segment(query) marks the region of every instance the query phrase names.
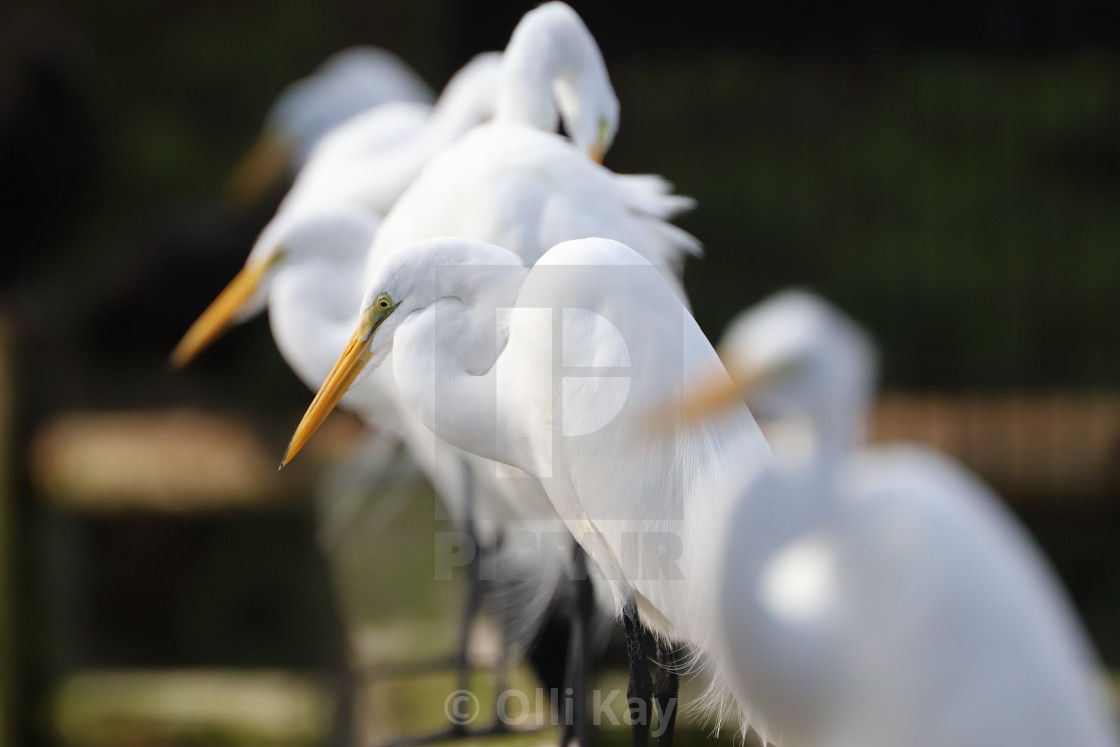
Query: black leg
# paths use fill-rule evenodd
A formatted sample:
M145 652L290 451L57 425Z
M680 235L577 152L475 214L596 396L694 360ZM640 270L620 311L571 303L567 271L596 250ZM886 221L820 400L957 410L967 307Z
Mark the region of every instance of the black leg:
M494 690L496 699L509 688L509 671L510 629L506 619L499 619L500 628L498 661L496 663L494 675ZM484 734L503 734L509 729L495 701L495 717L491 726L484 730ZM491 566L496 568L499 560L503 542L503 536L499 533L495 540L494 547L485 549L487 553L491 555L492 561ZM496 571L495 579L499 578ZM490 583L499 583L497 580Z
M581 678L576 681L576 736L580 747L591 747L592 720L588 702L591 693L594 675L593 654L593 645L595 606L593 582L588 573L585 555L581 547L575 545L577 576L577 609L580 630L579 667Z
M627 693L632 725L632 747L648 747L650 731L653 685L643 648L645 629L639 619L635 601L632 596L623 607L623 617L629 664L630 677Z
M482 589L480 577L481 553L475 522L475 511L473 483L469 464L464 459L462 463L463 479L463 496L465 512L464 530L473 545L473 552L467 567L467 589L461 614L459 639L456 659L457 687L460 691L470 691L471 668L469 651L472 633L481 607ZM466 732L465 725L459 724L451 724L451 732L457 734Z
M657 661L659 665L653 685L653 692L658 712L658 727L656 731L659 747L672 747L673 736L678 708L679 678L677 667L676 649L669 643L659 639L657 643Z
M561 708L561 746L566 745L574 735L581 747L589 747L591 743L591 722L588 706L592 673L592 645L594 606L594 591L587 570L585 554L579 545L573 543L572 574L572 585L575 596L575 605L568 648L568 656L565 674L564 698L561 702L565 704L570 690L572 708Z

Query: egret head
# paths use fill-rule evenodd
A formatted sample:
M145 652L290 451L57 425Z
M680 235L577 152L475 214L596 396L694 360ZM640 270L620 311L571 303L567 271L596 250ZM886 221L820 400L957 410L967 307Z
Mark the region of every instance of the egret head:
M763 417L783 417L799 414L845 411L864 406L873 392L875 372L875 354L873 345L865 333L841 312L818 296L801 290L789 290L777 294L745 312L731 322L720 343L719 352L730 379L723 377L723 384L701 386L686 399L685 419L695 420L724 407L730 402L745 399L755 413Z
M189 329L171 355L171 362L176 367L184 366L231 325L245 321L264 310L273 278L284 269L314 261L350 262L359 267L379 224L376 216L360 208L347 206L292 209L278 213L258 238L243 268L225 288Z
M267 113L263 133L238 164L226 185L227 198L236 204L251 205L288 173L300 169L317 142L332 129L358 113L388 101L430 102L431 94L424 82L395 55L373 47L352 47L336 53L323 62L311 75L296 81L283 90Z
M499 94L498 117L523 122L549 130L554 129L558 115L574 144L599 163L613 142L619 123L619 104L611 84L602 55L594 39L578 14L562 1L547 2L526 14L516 28L504 53L502 86Z
M387 255L370 282L361 305L358 326L297 427L281 465L285 465L298 453L341 400L348 389L383 362L393 348L396 332L410 316L443 299L452 299L460 307L470 306L491 292L500 292L504 299L498 305L512 305L516 290L526 271L515 254L485 243L455 238L436 238L399 248ZM508 269L512 266L518 268L517 274L491 272L496 267Z
M597 163L601 163L612 144L618 127L619 115L619 104L607 79L599 80L597 75L581 76L570 82L563 78L558 81L555 90L564 126L574 143Z

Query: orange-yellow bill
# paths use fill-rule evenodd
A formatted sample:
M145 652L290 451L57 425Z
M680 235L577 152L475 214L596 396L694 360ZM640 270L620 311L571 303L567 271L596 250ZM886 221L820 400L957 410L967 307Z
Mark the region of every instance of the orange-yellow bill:
M291 156L291 148L275 135L265 132L241 159L228 179L225 188L225 195L228 202L238 207L247 208L259 201L265 193L286 174Z
M345 349L328 375L296 429L282 460L280 468L285 467L305 445L337 405L370 358L369 345L372 332L364 332L364 325L351 336Z
M717 414L735 402L742 402L754 382L751 376L730 366L726 370L722 365L697 375L686 383L680 399L665 403L655 412L652 425L657 431L666 432L693 425Z
M191 361L197 354L221 334L232 322L237 312L253 295L263 277L274 262L269 261L246 265L232 280L189 329L170 356L170 361L174 367L181 368Z
M602 165L605 157L606 150L607 149L597 144L590 147L589 152L589 156L594 163Z
M686 425L696 423L725 409L733 403L742 402L749 387L749 377L737 374L735 370L729 367L726 372L722 368L712 371L701 380L690 383L682 398L680 413L681 422Z

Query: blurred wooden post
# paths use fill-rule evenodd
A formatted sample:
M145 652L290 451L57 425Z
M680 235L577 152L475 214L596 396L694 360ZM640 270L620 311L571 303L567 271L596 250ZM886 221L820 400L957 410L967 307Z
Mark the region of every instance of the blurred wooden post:
M275 733L245 710L239 723L228 704L245 688L256 689L253 702L273 702L316 721L299 727L302 735L314 732L313 744L352 747L356 689L350 669L349 631L331 589L329 566L317 548L308 497L319 469L335 450L349 448L355 429L338 419L302 461L280 475L276 469L277 444L267 445L256 426L243 417L183 410L71 411L55 414L37 423L27 445L27 462L36 499L55 526L73 534L47 551L69 559L54 564L80 576L71 583L56 569L47 585L54 624L68 625L51 644L54 650L69 646L50 682L51 724L63 744L116 744L113 729L126 722L155 743L189 737L203 722L218 734L230 729L253 733L254 743L271 743ZM246 607L223 603L208 620L225 635L209 640L193 639L171 621L222 589L260 591L254 606L283 610L284 625L257 626L253 646L271 641L271 652L258 647L243 655ZM314 688L288 687L283 679L247 676L263 666L315 682ZM118 570L140 559L148 570L118 586L108 582ZM316 702L308 704L309 693L334 690L333 724ZM150 619L140 623L115 617L113 609L140 608L141 600ZM174 544L178 551L164 557L153 549L152 537ZM221 578L201 560L224 557ZM188 584L191 596L179 591L195 562L198 576ZM220 698L205 695L217 688L226 691ZM262 553L284 553L264 563ZM135 645L148 634L156 644ZM135 703L119 701L149 692ZM288 579L262 585L261 578ZM116 697L95 697L100 689ZM284 744L308 744L293 737ZM210 548L197 538L212 537ZM99 651L115 651L107 661ZM248 563L239 574L238 559Z

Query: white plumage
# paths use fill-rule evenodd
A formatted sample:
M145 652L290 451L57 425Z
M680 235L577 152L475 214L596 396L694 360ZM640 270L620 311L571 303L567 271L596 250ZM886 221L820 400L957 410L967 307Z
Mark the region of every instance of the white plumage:
M651 410L678 398L683 383L698 372L719 369L719 360L662 270L626 246L604 238L569 241L550 248L530 270L511 251L474 241L441 237L390 253L371 281L362 306L362 324L304 421L314 421L334 390L367 366L391 365L404 403L440 438L478 456L518 468L539 482L557 513L594 562L618 607L632 595L646 625L663 636L707 649L708 625L700 595L708 588L697 575L707 538L705 518L725 494L718 489L729 477L769 465L770 451L744 404L692 430L668 429Z
M1109 713L1092 686L1098 666L1065 596L1025 532L985 485L949 458L919 446L860 447L874 369L870 345L857 327L820 299L801 291L771 298L733 324L721 349L730 371L771 417L803 419L812 437L811 457L743 480L740 497L728 513L713 523L712 573L719 593L708 597L719 632L714 652L742 707L753 707L779 745L977 747L1070 744L1105 747L1117 744Z

